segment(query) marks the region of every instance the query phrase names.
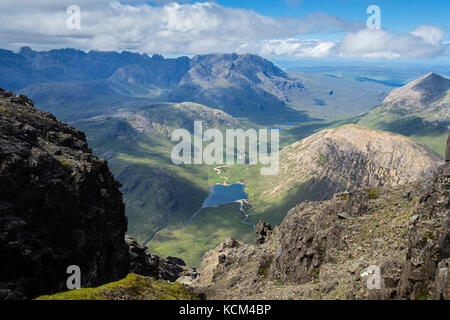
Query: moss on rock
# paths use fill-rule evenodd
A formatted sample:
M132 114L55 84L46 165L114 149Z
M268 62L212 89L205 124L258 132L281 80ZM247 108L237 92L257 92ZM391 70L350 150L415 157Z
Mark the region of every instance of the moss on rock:
M176 282L172 283L161 281L157 281L150 278L130 273L127 277L119 281L110 283L94 288L85 288L49 295L40 296L35 300L199 300L198 296L185 286Z

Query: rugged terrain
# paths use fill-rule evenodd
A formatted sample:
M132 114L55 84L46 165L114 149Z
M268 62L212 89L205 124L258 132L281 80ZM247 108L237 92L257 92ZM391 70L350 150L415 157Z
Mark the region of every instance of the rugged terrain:
M221 109L234 116L247 118L255 122L267 124L289 123L308 120L312 117L342 117L366 112L381 102L392 89L391 85L356 79L344 79L329 75L319 76L315 74L301 73L293 74L285 72L269 61L256 55L242 54L208 54L191 57L166 58L156 54L151 56L129 52L87 52L71 49L52 50L40 52L24 47L18 53L0 49L0 87L18 91L32 98L39 107L51 112L63 121L72 121L82 115L104 114L115 108L152 102L194 102Z
M281 193L306 179L313 179L318 183L325 179L328 187L319 197L326 198L330 196L340 189L350 190L356 187L385 185L383 184L397 185L425 175L438 166L443 161L441 157L424 146L415 143L404 137L386 132L377 131L352 125L348 125L339 128L324 130L283 149L280 155L280 173L271 181L277 180L277 185L269 185L266 195Z
M256 229L258 236L256 245L240 243L231 238L226 240L215 249L206 253L199 271L199 277L193 281L182 278L178 281L187 283L211 299L435 299L450 299L449 265L450 261L450 163L446 162L425 178L418 181L391 187L370 188L335 194L332 200L323 202L303 202L291 209L281 225L272 230L270 226L260 221ZM368 287L368 279L373 280L372 271L379 269L381 279L379 287Z
M334 194L333 200L318 202L303 201L289 211L281 224L273 230L268 224L261 222L256 226L257 238L255 246L229 239L205 255L198 273L186 266L180 258L155 256L131 237L125 237L127 225L119 184L109 170L106 161L93 156L83 133L57 120L51 114L36 109L27 97L0 90L0 185L3 192L0 196L0 254L2 258L0 278L0 299L23 299L65 290L67 266L75 264L82 268L82 287L94 287L112 281L121 280L100 287L41 297L47 299L194 299L201 297L235 299L269 298L286 299L449 299L450 219L450 138L447 145L446 164L430 150L403 137L353 126L327 130L286 149L287 159L299 159L302 144L306 141L314 162L319 164L342 151L330 163L342 163L342 167L333 167L329 170L340 183L340 172L351 175L357 188L368 181L375 186ZM366 283L375 267L381 271L381 286L371 290ZM362 163L365 176L343 170ZM168 283L160 280L174 281L178 279L178 283ZM403 159L397 152L409 156ZM371 155L369 161L362 155Z
M189 70L184 76L176 87L163 94L164 98L168 101L195 101L216 108L222 109L233 116L242 117L248 117L249 113L253 113L252 119L256 121L270 123L266 117L272 117L271 121L278 119L282 122L281 114L286 116L290 113L290 121L302 120L301 114L287 109L286 103L293 97L300 98L304 87L300 81L290 77L283 71L269 61L258 56L247 54L243 55L231 54L213 54L202 56L195 56L191 61Z
M14 299L31 298L41 294L66 290L67 266L78 265L81 270L81 283L83 287L91 287L123 278L130 272L161 279L174 281L183 272L187 270L182 260L174 258L163 258L150 254L145 248L138 245L134 239L125 237L127 221L120 185L110 172L106 161L93 156L83 133L59 121L52 115L34 108L31 100L24 96L0 90L0 196L0 254L2 261L0 268L0 299Z

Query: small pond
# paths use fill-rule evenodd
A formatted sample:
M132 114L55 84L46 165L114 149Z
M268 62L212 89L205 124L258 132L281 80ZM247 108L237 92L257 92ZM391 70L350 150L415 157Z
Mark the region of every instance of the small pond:
M226 186L217 184L210 188L211 192L212 191L204 201L203 204L203 208L208 207L216 207L216 206L230 203L234 202L238 200L248 199L248 195L244 191L245 186L242 184L234 184Z

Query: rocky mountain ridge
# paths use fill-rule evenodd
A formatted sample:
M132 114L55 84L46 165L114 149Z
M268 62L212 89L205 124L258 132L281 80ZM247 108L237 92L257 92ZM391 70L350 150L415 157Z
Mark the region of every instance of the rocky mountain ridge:
M303 88L301 81L291 78L271 62L256 55L220 54L199 55L192 58L184 57L168 59L156 54L151 56L129 52L87 52L71 49L52 50L47 52L38 52L28 48L23 48L17 53L0 49L0 85L33 96L39 103L48 107L60 107L69 100L77 100L79 105L98 98L102 92L107 92L109 99L118 100L151 98L166 102L194 102L225 111L233 116L250 117L256 121L268 121L267 117L288 117L300 120L305 118L304 114L288 108L285 104L291 97L300 95Z
M383 101L381 108L406 114L423 113L424 119L430 122L446 123L448 127L450 120L450 80L434 73L430 73L410 83L405 86L395 90Z
M349 190L355 187L376 186L387 184L398 185L419 177L423 177L442 163L442 158L431 150L404 137L386 132L377 131L352 125L348 125L334 129L324 130L285 148L281 152L281 174L285 186L290 184L285 179L289 176L298 178L305 174L300 171L306 168L320 180L323 176L331 184L337 187L343 187ZM331 190L333 195L337 190Z

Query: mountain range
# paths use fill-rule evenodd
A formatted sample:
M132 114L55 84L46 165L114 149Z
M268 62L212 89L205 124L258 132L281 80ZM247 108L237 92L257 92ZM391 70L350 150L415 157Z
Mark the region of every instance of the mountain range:
M86 52L70 49L37 52L23 47L18 53L0 50L0 87L16 89L32 98L38 107L53 113L60 119L86 133L87 140L95 155L106 159L113 174L121 182L128 223L128 233L142 243L157 231L163 229L149 245L157 254L182 256L191 266L199 266L203 253L219 244L227 234L245 242L252 238L252 225L262 219L273 224L280 224L289 209L300 201L329 199L337 192L349 191L359 187L376 188L383 185L396 186L422 177L441 164L448 132L448 80L432 73L388 94L391 88L378 83L346 81L323 75L293 74L285 72L266 59L254 55L214 54L167 59L159 55L148 56L129 52ZM203 120L205 127L256 129L270 125L279 126L282 144L280 175L272 177L260 177L258 166L241 165L221 168L218 176L215 166L175 166L170 159L171 143L170 134L175 128L185 128L192 132L194 120ZM226 183L244 183L254 209L245 224L238 204L233 204L201 210L188 227L180 229L192 215L200 209L211 185ZM351 116L346 118L331 119L335 114Z
M0 50L0 87L18 91L32 98L38 106L53 113L65 121L70 121L77 117L91 116L96 113L103 114L115 107L153 102L193 102L221 109L233 116L246 119L261 124L274 124L309 121L317 117L343 117L367 111L383 100L393 87L373 82L363 82L352 79L337 79L332 77L303 73L286 73L268 60L255 55L221 54L198 55L193 57L165 58L156 54L151 56L129 52L86 52L73 49L63 49L40 52L25 47L16 53L6 50Z
M450 162L450 134L447 143L446 162L426 147L406 137L352 125L320 132L283 150L283 171L292 164L290 171L301 176L300 164L311 167L312 173L322 167L321 175L333 178L332 182L349 187L347 179L354 179L355 186L377 183L376 187L365 187L335 194L329 201L300 201L287 212L280 225L273 228L262 220L255 228L257 236L255 244L245 243L229 238L205 254L197 271L188 267L180 258L155 256L135 240L125 235L127 223L120 185L114 178L105 160L93 156L84 133L59 121L51 114L35 108L32 101L25 96L0 89L0 185L5 192L0 194L0 255L4 260L0 267L0 299L11 300L38 298L43 300L166 299L377 299L448 300L450 284L450 204L448 195ZM65 291L69 265L81 266L81 289ZM380 286L367 286L373 269L379 270ZM192 106L194 110L211 111L200 106ZM199 240L203 234L198 232L193 235ZM374 175L363 175L364 171Z
M303 85L267 60L254 55L216 54L170 59L166 59L159 55L148 56L129 52L85 52L72 49L53 50L48 52L38 52L23 47L18 53L4 50L0 51L0 74L7 75L0 78L0 85L11 90L18 90L32 97L38 105L47 105L47 109L56 106L60 108L70 101L79 103L79 108L85 103L100 97L116 100L143 98L171 102L194 102L207 105L214 108L221 109L233 116L249 118L258 122L265 122L269 119L280 121L293 120L300 121L307 118L303 113L289 108L285 105L289 98L301 96Z

